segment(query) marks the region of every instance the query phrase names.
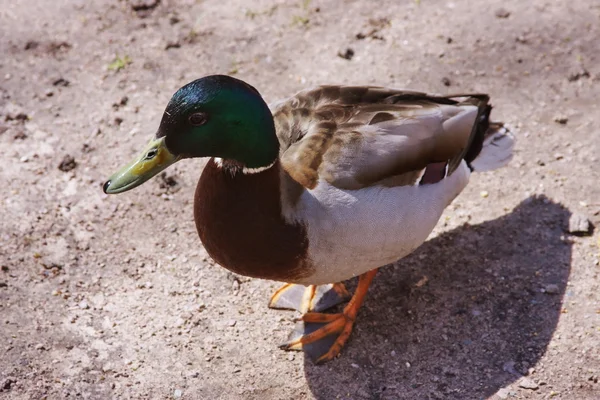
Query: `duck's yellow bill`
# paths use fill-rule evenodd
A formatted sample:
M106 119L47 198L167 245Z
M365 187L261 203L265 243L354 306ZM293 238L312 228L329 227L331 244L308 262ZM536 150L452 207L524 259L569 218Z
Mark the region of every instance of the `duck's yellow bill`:
M114 194L124 192L140 185L180 159L181 157L173 154L166 148L164 137L151 140L141 155L112 175L104 185L103 189L106 194Z

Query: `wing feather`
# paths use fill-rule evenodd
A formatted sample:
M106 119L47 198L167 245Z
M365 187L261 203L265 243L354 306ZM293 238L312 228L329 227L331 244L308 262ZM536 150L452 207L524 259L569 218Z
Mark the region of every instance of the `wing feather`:
M480 116L487 107L488 96L481 95L438 96L415 92L365 86L322 86L302 92L272 108L276 129L281 145L281 163L290 176L306 188L313 188L321 178L337 187L345 189L358 189L377 184L389 186L415 184L422 175L428 164L449 162L448 174L452 173L465 155L475 133Z

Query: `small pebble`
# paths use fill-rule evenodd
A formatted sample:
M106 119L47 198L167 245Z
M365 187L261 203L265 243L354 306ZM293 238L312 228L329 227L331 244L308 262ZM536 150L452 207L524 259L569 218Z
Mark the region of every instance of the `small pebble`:
M29 119L29 115L25 112L24 108L14 103L8 103L4 108L5 119L9 121L12 120L21 121L25 121Z
M489 195L490 194L486 191L482 191L481 190L480 195L483 198L487 198Z
M173 398L178 399L182 397L183 393L181 389L176 389L173 394Z
M513 361L508 361L503 364L503 371L507 372L513 375L520 376L522 375L515 369L515 364L517 364Z
M549 284L544 287L544 292L548 294L558 294L560 293L560 289L558 285L556 284Z
M537 390L539 386L538 385L537 383L530 379L525 377L525 378L520 379L518 383L518 386L525 389L533 390Z
M20 130L18 131L17 131L13 137L16 140L23 140L27 138L28 136L24 131ZM0 125L0 134L2 129L2 128Z
M510 16L510 12L507 10L503 8L500 8L495 11L495 16L498 18L504 19L509 17Z
M516 37L516 40L518 43L525 44L527 43L527 38L524 36L520 35Z
M63 78L58 78L52 82L53 86L57 86L66 87L70 85L70 82L67 80Z
M0 391L6 391L10 390L13 384L16 383L16 379L11 377L6 377L0 384Z
M349 48L347 48L343 51L339 51L337 55L338 55L338 57L348 60L350 60L354 57L355 53L353 49Z
M169 41L165 46L165 50L171 49L174 48L179 48L181 47L181 43L177 40L173 40L175 41Z
M510 393L509 389L505 388L501 388L496 394L498 397L499 398L503 400L508 398L510 394Z
M78 306L79 306L80 309L88 309L90 308L88 303L84 300L85 301L81 301Z
M570 217L568 223L568 232L575 235L582 236L589 236L592 232L592 227L591 223L588 218L584 215L580 213L573 213Z
M562 125L566 125L568 121L568 117L560 115L554 117L554 122L555 122Z
M66 172L70 171L76 168L77 167L77 163L73 157L69 155L66 155L60 163L58 167L60 171Z
M146 11L151 10L158 6L159 2L159 0L131 0L130 2L130 6L132 10L140 12L141 11Z
M567 78L568 82L573 82L577 81L582 78L588 78L590 77L590 73L584 68L580 68L578 69L570 72Z
M174 326L178 328L182 327L185 323L186 321L182 318L178 318L175 322Z

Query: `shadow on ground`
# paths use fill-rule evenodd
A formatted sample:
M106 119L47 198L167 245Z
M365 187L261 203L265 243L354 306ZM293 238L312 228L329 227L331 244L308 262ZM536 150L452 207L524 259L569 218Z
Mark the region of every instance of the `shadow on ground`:
M465 225L428 241L418 250L392 267L382 268L359 315L359 322L341 357L323 366L315 366L306 358L305 373L311 391L317 399L415 399L418 394L428 393L428 399L480 399L491 395L501 388L515 381L539 360L546 350L561 313L561 305L570 271L571 245L564 237L562 223L570 214L568 210L544 197L532 197L527 199L506 216L477 225ZM549 284L557 284L558 292L553 294L543 293L541 289ZM428 279L427 284L419 285L424 276Z

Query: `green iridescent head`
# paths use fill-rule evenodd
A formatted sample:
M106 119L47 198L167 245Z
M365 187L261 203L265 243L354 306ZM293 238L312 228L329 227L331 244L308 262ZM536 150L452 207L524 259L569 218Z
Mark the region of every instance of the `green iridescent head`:
M278 156L279 148L272 115L268 107L257 90L243 81L228 76L214 75L196 80L180 88L172 97L165 110L157 133L140 156L109 178L104 187L105 193L120 193L138 186L170 165L183 158L198 157L216 157L233 160L247 168L259 168L272 164Z

